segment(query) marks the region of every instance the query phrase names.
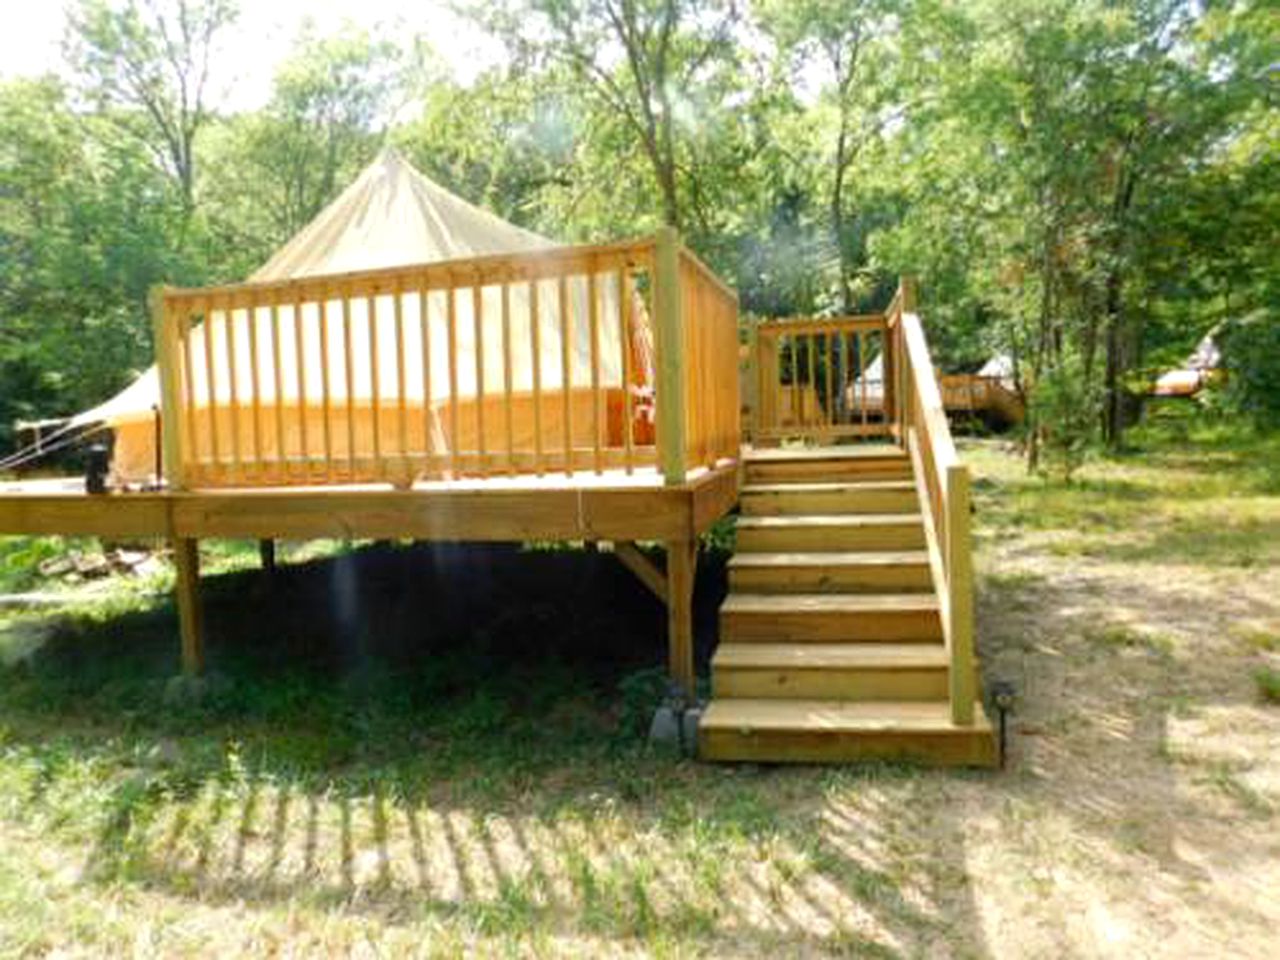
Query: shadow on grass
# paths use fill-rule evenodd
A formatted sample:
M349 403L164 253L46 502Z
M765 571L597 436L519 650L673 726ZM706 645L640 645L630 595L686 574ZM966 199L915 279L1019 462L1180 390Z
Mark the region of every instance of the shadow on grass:
M949 904L945 917L906 891L903 868L883 854L904 816L929 816L908 798L925 787L917 772L877 766L833 780L819 769L711 768L645 749L643 740L665 651L665 611L611 556L574 550L422 546L367 549L333 559L282 567L272 580L257 571L210 577L204 582L210 670L226 680L202 705L170 706L164 692L178 665L175 616L169 603L108 619L63 621L26 660L0 674L0 791L28 821L50 825L62 843L83 853L81 874L94 884L135 884L212 904L338 906L399 926L423 920L492 937L595 936L621 941L710 943L728 935L734 950L750 954L836 951L890 957L956 936L980 945L965 887L940 865L963 861L961 836L950 833L909 871L911 884ZM725 584L724 554L701 556L694 626L703 677ZM833 814L826 801L832 781L859 797L862 809Z

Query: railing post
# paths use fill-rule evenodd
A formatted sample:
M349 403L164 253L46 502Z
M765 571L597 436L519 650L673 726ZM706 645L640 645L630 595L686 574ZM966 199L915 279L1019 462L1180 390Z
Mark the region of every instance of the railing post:
M684 484L687 473L685 419L686 408L684 338L680 281L678 232L672 227L661 227L655 236L654 279L655 334L657 356L656 424L659 466L668 485Z
M181 395L178 362L178 343L177 332L165 309L165 292L163 286L155 286L150 293L155 357L160 380L161 402L161 427L164 476L171 490L185 489L183 465L181 427L182 420Z
M952 723L959 726L968 726L973 724L975 691L973 582L970 531L970 480L967 467L954 463L946 470L946 535L945 539L950 655L950 670L949 681Z
M901 301L902 307L902 313L916 313L917 309L917 286L915 278L908 275L903 275L900 280L900 285L902 293Z

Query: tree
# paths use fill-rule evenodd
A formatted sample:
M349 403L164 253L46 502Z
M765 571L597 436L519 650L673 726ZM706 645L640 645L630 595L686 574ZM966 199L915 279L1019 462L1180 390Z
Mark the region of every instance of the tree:
M218 34L234 20L237 11L232 0L81 0L69 13L68 55L80 78L82 94L117 125L144 144L160 169L172 177L188 213L194 209L196 138L209 119L207 98L210 63Z
M820 85L809 112L811 123L800 149L811 148L817 156L806 160L821 180L836 263L839 305L846 314L855 310L852 276L865 258L865 246L855 229L858 218L857 185L852 182L855 164L864 157L889 126L902 119L907 91L901 88L903 52L896 41L904 4L883 0L758 0L757 12L764 30L773 40L794 89L802 89L821 73Z
M681 228L685 211L679 188L681 160L680 138L682 122L696 101L696 93L720 59L732 54L737 10L733 0L527 0L507 11L476 15L506 40L519 59L534 66L563 65L603 108L619 118L646 156L659 197L663 223Z
M235 266L240 276L314 218L375 154L406 84L401 52L391 43L354 30L322 38L306 26L274 77L271 99L262 110L229 118L211 127L206 148L200 155L209 173L205 179L208 213L214 228L245 255Z

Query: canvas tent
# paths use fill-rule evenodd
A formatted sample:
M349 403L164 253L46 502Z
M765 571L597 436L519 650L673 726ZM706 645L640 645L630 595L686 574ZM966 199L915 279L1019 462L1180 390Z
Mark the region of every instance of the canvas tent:
M413 433L419 449L438 454L475 444L476 418L441 416L445 404L474 405L482 393L492 398L504 384L504 351L493 348L509 335L517 432L526 431L533 416L532 386L537 376L544 405L560 405L565 377L562 360L566 355L574 410L594 402L583 386L591 376L592 347L587 326L589 288L584 277L570 280L563 324L554 280L521 288L482 288L476 296L454 297L452 316L444 291L399 297L383 296L291 306L251 311L212 301L190 339L193 398L200 435L193 440L197 453L212 449L206 432L228 436L233 429L251 430L250 423L232 423L234 396L255 396L262 408L254 413L282 429L261 434L266 456L303 457L315 455L307 436L331 435L335 457L376 445L384 428L371 414L375 402L396 401L417 422L429 423L428 431ZM265 282L547 249L556 243L513 225L452 195L388 148L320 214L247 279ZM154 366L118 395L73 419L75 425L105 424L115 431L112 478L125 483L144 481L155 473L155 414L161 391ZM623 346L617 324L604 324L598 345L599 378L608 400L610 432L621 432L622 390L644 399L652 382L652 335L641 303L635 303L631 342ZM623 292L616 283L596 286L600 315L616 317ZM253 380L251 371L233 360L252 351L280 375ZM428 360L399 375L397 350ZM572 418L575 443L591 441L575 435L592 423L585 410ZM348 422L321 422L324 397ZM622 349L630 352L631 383L623 385ZM635 416L643 419L647 407L638 401ZM459 437L450 435L451 425L460 423ZM403 323L404 314L422 322Z
M1155 396L1166 397L1187 397L1195 395L1214 375L1221 365L1221 355L1212 335L1208 334L1200 342L1181 368L1167 371L1157 379L1152 391Z
M846 390L846 402L848 409L860 411L864 405L869 412L879 412L884 404L885 391L884 376L884 353L878 353L867 365L864 371L852 381Z

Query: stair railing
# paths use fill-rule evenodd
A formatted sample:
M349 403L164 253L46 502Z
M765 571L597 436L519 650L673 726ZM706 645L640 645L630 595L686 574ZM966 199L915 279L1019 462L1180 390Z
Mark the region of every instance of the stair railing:
M825 443L885 436L889 431L888 411L893 406L892 385L885 379L883 355L888 350L886 317L882 314L855 316L789 318L757 322L751 329L751 362L749 380L751 437L759 445L769 445L792 437Z
M914 282L904 277L886 313L887 337L885 357L886 380L892 382L892 396L898 399L889 412L891 432L910 454L919 491L930 562L939 593L941 615L950 663L949 680L952 722L960 726L973 724L975 695L973 574L970 523L970 477L967 467L960 462L948 424L943 401L916 306Z

